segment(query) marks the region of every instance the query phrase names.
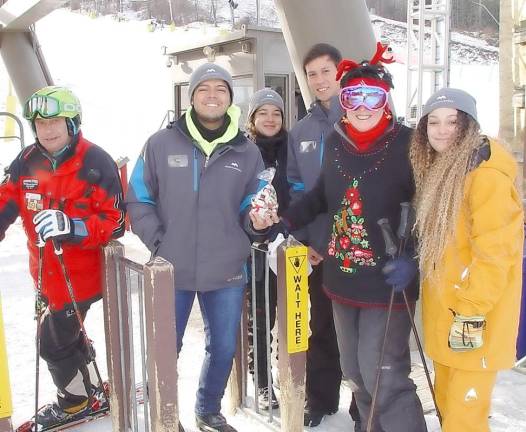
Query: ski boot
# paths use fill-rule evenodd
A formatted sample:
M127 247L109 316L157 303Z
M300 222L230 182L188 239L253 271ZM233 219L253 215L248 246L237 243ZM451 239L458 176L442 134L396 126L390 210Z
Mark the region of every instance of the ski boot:
M69 423L77 420L89 414L91 410L87 403L82 407L74 412L68 412L64 410L55 402L44 406L38 411L36 419L37 431L45 430Z

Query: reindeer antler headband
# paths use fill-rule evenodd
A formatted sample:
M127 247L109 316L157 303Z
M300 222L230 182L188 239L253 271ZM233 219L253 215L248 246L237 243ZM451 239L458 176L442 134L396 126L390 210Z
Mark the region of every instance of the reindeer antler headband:
M384 45L380 42L377 42L376 48L376 52L370 61L364 61L360 63L357 63L352 60L347 59L343 59L338 66L337 71L336 80L340 80L343 75L347 72L363 65L369 64L372 65L377 65L381 63L392 63L395 61L394 58L387 58L382 55L388 50L388 45Z

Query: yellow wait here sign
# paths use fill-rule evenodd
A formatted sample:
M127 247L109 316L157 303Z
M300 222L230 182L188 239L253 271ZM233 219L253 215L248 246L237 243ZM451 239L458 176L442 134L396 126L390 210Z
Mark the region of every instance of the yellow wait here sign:
M308 270L307 247L300 244L300 246L287 247L285 254L286 269L287 303L287 345L288 353L294 353L303 352L308 349L308 327L309 323L308 310Z

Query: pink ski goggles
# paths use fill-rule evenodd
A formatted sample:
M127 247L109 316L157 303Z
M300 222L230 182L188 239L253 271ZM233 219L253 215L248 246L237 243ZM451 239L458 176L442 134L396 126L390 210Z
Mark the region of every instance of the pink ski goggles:
M383 88L375 86L363 85L352 86L344 87L340 92L339 98L341 106L346 110L354 111L362 106L371 111L378 111L382 109L386 106L388 99L387 92Z

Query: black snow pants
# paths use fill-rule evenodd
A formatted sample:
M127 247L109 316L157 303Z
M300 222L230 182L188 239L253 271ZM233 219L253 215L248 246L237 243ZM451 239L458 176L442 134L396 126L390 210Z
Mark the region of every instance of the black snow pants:
M40 348L40 355L46 361L54 383L57 388L57 397L59 406L66 410L82 404L87 400L89 391L91 391L91 383L87 366L89 362L89 350L73 307L68 307L59 311L51 311L47 308L41 319ZM91 303L78 305L83 321Z
M323 262L318 265L313 267L313 271L309 277L310 315L310 329L309 348L307 352L306 375L306 405L310 410L325 413L330 413L338 411L342 375L340 364L339 352L333 318L331 302L322 289L323 269Z

